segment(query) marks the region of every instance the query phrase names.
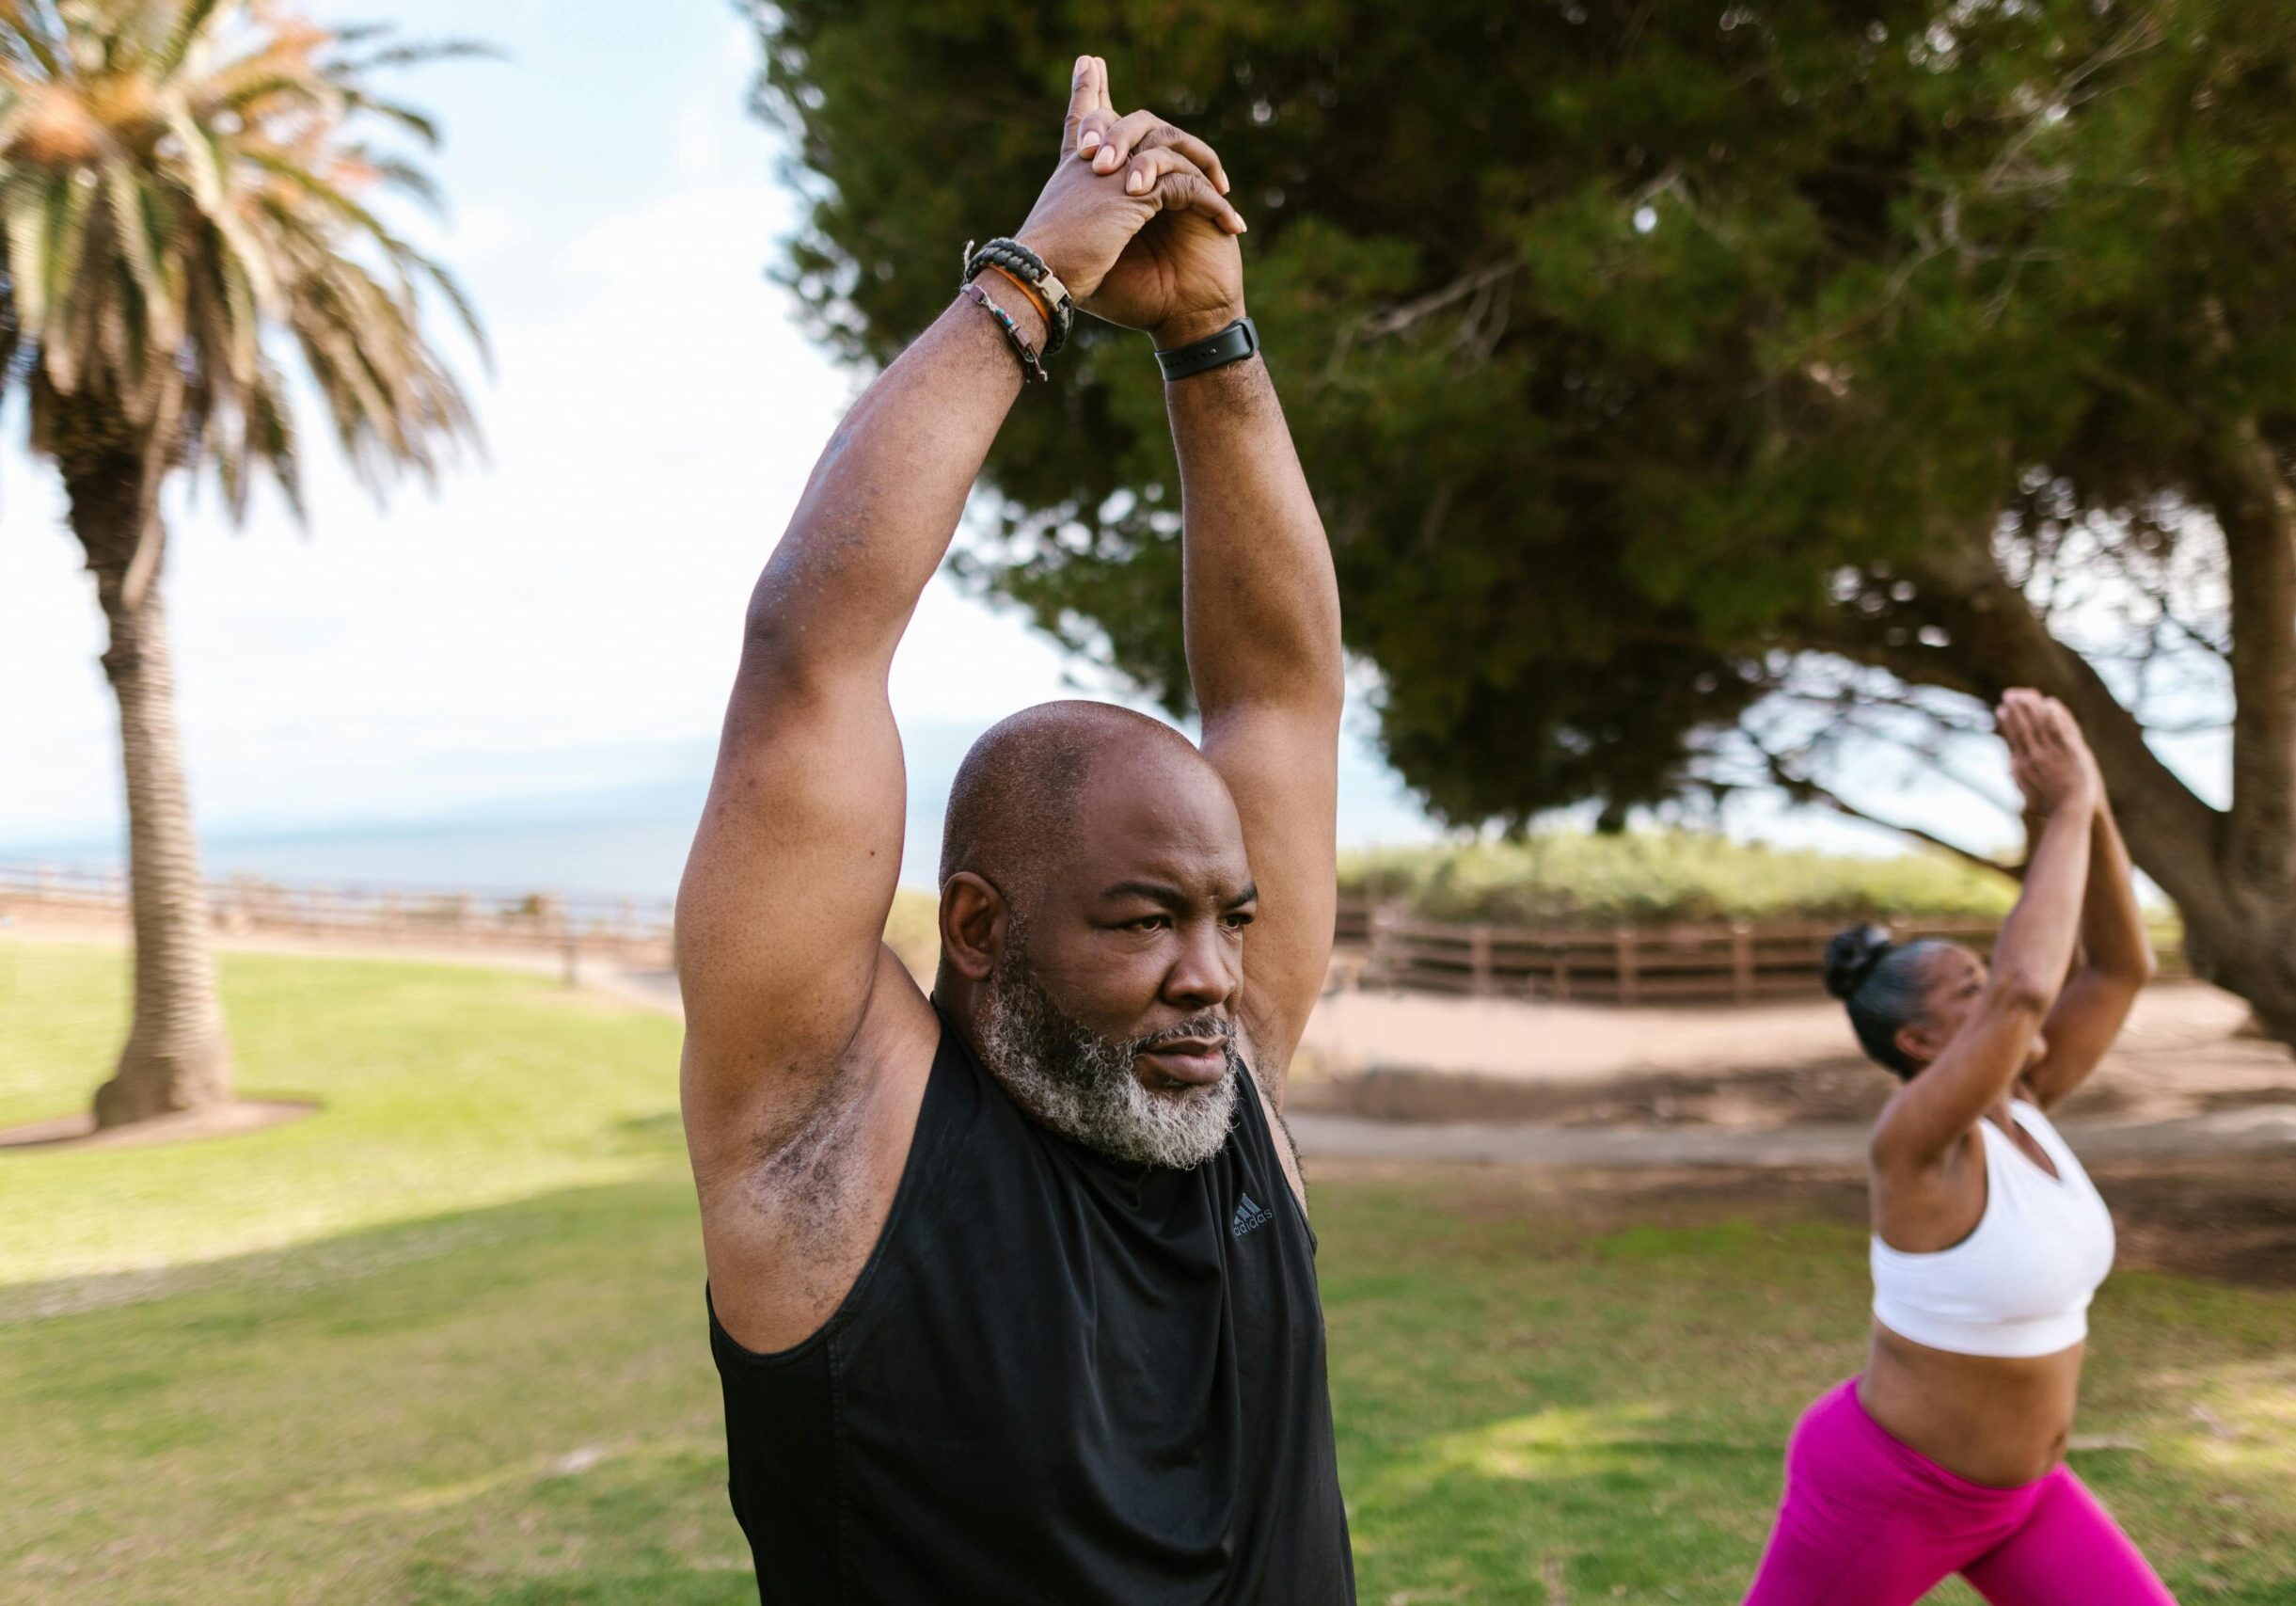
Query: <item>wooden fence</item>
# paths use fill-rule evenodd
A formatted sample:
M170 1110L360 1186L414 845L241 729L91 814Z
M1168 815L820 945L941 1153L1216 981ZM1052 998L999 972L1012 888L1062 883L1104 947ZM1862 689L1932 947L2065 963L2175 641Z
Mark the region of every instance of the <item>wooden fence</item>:
M1824 949L1845 922L1798 920L1578 930L1429 922L1358 900L1342 900L1338 930L1342 946L1357 945L1342 975L1360 987L1623 1005L1733 1002L1820 995ZM1888 923L1899 941L1932 937L1962 941L1988 954L2000 926L1994 919L1910 919ZM2183 974L2181 953L2165 945L2161 957L2164 974Z
M1823 950L1841 922L1781 921L1580 930L1421 921L1400 908L1343 898L1338 909L1333 985L1605 1004L1722 1003L1818 995ZM665 898L572 896L556 893L419 889L355 884L285 884L246 875L211 881L208 901L216 928L225 932L298 934L417 946L527 947L605 954L628 962L665 966L670 962L673 902ZM0 914L118 921L126 912L126 883L119 871L0 862ZM1900 940L1943 936L1989 952L1999 923L1983 918L1892 922ZM2172 942L2161 945L2163 973L2183 975L2182 956Z
M668 962L673 902L667 898L340 884L289 884L245 875L212 879L206 893L214 926L225 932L347 936L412 946L545 947ZM127 880L119 870L0 862L0 913L59 919L118 919L127 912Z

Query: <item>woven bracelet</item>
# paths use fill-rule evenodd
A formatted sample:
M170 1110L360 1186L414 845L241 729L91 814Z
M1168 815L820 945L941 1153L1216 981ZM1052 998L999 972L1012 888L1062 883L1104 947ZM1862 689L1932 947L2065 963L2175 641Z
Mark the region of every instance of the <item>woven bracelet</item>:
M1036 252L1011 237L998 237L977 246L968 240L961 279L972 280L986 267L993 266L1029 286L1032 298L1042 302L1046 310L1047 336L1043 356L1051 358L1066 346L1073 327L1076 306L1072 295Z
M959 294L986 310L997 323L1006 342L1021 362L1024 382L1049 382L1049 374L1043 366L1036 350L1028 342L1010 314L984 293L976 283L967 282L959 287Z

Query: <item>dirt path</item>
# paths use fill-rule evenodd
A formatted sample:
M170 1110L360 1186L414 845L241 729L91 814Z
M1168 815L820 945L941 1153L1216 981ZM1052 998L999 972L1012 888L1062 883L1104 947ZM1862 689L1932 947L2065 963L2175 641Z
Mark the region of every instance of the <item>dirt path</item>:
M1319 1162L1540 1168L1861 1168L1865 1134L1892 1083L1855 1053L1839 1007L1827 1000L1731 1009L1623 1009L1345 991L1325 996L1310 1020L1286 1111L1303 1153ZM2247 1011L2238 999L2203 984L2168 984L2148 991L2112 1056L2063 1112L2067 1137L2089 1162L2249 1156L2296 1159L2296 1061L2282 1045L2234 1036ZM510 951L362 949L308 940L223 939L226 948L453 961L546 975L559 971L558 955ZM674 1014L680 1010L673 977L585 960L578 992ZM78 933L77 940L119 941L119 933ZM18 937L50 941L63 934L18 930Z
M1311 1018L1287 1110L1302 1153L1318 1161L1521 1167L1862 1168L1866 1132L1892 1084L1854 1052L1838 1007L1826 1000L1745 1009L1618 1010L1373 993L1328 994ZM2129 1158L2296 1155L2296 1060L2279 1044L2234 1037L2246 1007L2213 987L2162 985L2146 994L2114 1052L2065 1112L2068 1140L2099 1164ZM664 975L623 974L595 983L625 997L675 1010L675 983Z

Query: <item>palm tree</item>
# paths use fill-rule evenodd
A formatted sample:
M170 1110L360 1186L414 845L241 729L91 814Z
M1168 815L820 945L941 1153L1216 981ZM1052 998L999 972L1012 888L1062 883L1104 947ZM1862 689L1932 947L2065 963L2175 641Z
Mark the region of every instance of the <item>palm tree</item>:
M454 283L369 210L372 195L392 189L433 203L436 195L421 170L365 142L365 129L388 126L435 146L429 121L370 92L373 72L472 48L396 44L385 29L323 30L290 5L258 0L0 0L0 385L25 392L32 451L57 468L109 632L101 663L119 704L135 958L133 1026L114 1073L94 1097L98 1125L114 1125L230 1098L232 1058L216 991L205 898L176 734L171 662L162 589L167 536L160 494L171 476L214 480L233 519L244 517L253 475L266 472L303 517L288 369L295 358L356 472L376 492L400 469L434 476L441 455L474 436L465 395L422 335L419 292L439 294L484 352L475 319Z

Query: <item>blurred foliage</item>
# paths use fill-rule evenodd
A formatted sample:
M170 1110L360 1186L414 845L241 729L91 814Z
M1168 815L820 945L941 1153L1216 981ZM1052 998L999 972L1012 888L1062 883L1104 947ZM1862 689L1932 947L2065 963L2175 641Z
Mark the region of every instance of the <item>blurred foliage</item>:
M1804 918L1815 920L1963 915L1993 917L2006 914L2018 891L2010 879L1937 853L1862 858L1738 842L1697 832L1637 832L1608 835L1541 830L1519 840L1383 850L1343 855L1339 872L1342 894L1399 902L1428 919L1537 926L1592 926Z
M1592 798L1608 824L1692 783L1702 739L1732 725L1807 651L1835 653L1911 682L1987 697L2057 661L2001 623L2079 534L2092 573L2130 568L2141 592L2193 526L2252 491L2257 443L2283 468L2296 416L2288 283L2296 235L2296 9L2265 0L1864 0L1861 5L1477 0L1414 8L1351 0L1164 0L1117 8L1049 0L783 0L753 8L766 57L758 105L790 131L811 209L783 264L828 340L855 357L886 361L947 302L962 242L1018 225L1049 167L1075 52L1105 55L1120 107L1148 106L1211 138L1238 180L1251 295L1338 557L1349 646L1381 672L1381 739L1401 772L1452 821L1520 823L1544 808ZM1188 697L1178 620L1177 498L1157 377L1138 337L1087 323L1049 392L1025 395L989 464L1006 521L968 571L1073 647L1099 655L1177 709Z

